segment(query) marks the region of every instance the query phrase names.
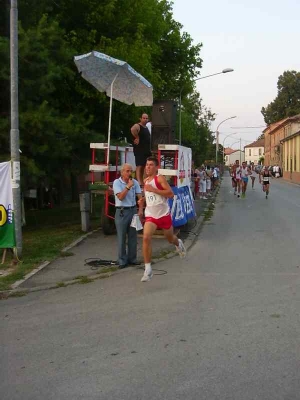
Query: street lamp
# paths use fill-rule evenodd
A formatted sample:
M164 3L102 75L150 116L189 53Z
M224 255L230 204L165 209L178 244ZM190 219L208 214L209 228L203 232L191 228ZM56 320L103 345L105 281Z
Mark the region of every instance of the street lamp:
M236 134L238 133L236 132L237 133L233 133L226 136L223 141L223 164L224 162L224 149L225 151L224 146L225 142L226 138L227 138Z
M180 90L179 105L179 145L181 145L182 132L181 127L181 115L182 97L182 92L184 88L184 86L182 86ZM193 80L193 82L213 76L220 74L232 72L235 71L231 68L225 68L220 72L208 75L203 77L199 77L199 78Z
M218 161L218 157L219 141L219 132L218 130L221 124L223 124L225 121L236 118L236 116L231 116L233 117L230 117L220 122L216 130L216 165Z

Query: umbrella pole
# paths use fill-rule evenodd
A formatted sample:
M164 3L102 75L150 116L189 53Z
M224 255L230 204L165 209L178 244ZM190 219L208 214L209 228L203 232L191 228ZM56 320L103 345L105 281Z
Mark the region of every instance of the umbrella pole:
M113 86L116 79L118 75L117 73L111 84L110 99L109 119L108 130L108 145L107 158L106 162L109 169L109 163L110 149L110 145L111 127L112 109L113 90Z

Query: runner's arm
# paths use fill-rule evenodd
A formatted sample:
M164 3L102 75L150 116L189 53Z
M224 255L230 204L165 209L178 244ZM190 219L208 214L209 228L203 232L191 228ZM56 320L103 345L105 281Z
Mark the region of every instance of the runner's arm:
M143 214L143 210L145 202L144 202L145 200L143 196L141 195L143 194L137 194L138 200L137 202L139 210L138 208L138 214L141 215Z

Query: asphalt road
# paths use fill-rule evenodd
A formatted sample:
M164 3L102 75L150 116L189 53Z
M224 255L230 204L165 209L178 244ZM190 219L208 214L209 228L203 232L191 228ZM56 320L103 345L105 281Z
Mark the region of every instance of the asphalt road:
M140 283L142 271L131 271L87 284L33 293L21 298L11 298L0 302L1 316L1 376L0 391L2 400L75 400L79 399L144 400L160 399L209 400L289 400L300 399L300 317L300 187L276 180L272 181L270 197L266 201L257 183L256 190L249 190L246 199L236 199L231 191L229 177L225 177L218 198L213 217L205 224L196 243L183 261L177 257L155 266L168 274L154 276L152 282Z

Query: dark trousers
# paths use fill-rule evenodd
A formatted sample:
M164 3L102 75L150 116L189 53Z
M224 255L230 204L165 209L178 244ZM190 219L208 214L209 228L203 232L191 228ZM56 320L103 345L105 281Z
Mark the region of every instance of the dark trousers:
M135 228L130 227L131 222L134 214L138 213L137 212L136 207L132 209L123 209L123 211L120 209L116 209L115 218L115 224L117 232L118 244L118 261L119 265L124 265L137 262L137 232ZM128 251L126 248L126 240L127 238L127 243Z

